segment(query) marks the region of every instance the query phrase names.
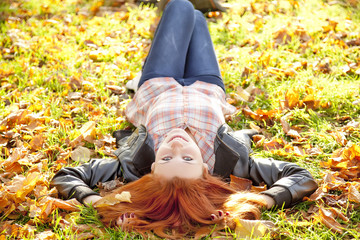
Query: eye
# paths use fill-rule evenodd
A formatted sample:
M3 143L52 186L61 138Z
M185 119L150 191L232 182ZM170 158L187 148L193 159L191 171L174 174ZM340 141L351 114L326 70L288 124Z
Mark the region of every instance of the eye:
M163 157L162 160L167 161L169 161L173 158L169 157Z
M186 161L192 161L194 159L190 157L184 157L182 158Z

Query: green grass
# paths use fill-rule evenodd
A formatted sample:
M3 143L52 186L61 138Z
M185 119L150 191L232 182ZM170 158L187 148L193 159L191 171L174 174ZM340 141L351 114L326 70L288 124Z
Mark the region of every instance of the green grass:
M291 5L291 1L277 1L271 2L263 0L251 1L259 12L251 11L249 0L231 0L233 7L220 18L209 20L209 28L212 36L229 98L234 95L238 86L245 88L252 84L262 91L250 102L235 102L239 110L229 123L234 129L248 128L254 124L262 128L268 140L282 138L292 144L294 140L284 133L280 120L286 113L291 115L288 119L290 126L299 129L300 136L305 139L301 144L321 149L323 153L315 156L307 155L301 156L291 153L267 152L260 147L254 148L256 156L265 157L294 162L307 169L320 181L327 170L322 168L320 162L328 160L333 152L342 147L331 134L353 120L359 122L360 104L354 104L360 97L360 75L355 73L356 68L345 74L341 68L350 63L359 64L360 54L357 47L347 47L342 43L360 37L360 9L351 5L345 0L335 4L319 0L299 0L299 7ZM73 140L81 126L88 121L96 121L96 133L99 138L116 130L133 126L125 120L123 112L130 97L117 95L106 89L107 85L125 86L126 82L134 77L140 69L149 47L153 33L151 27L156 18L155 9L146 7L134 8L129 7L127 13L121 12L114 15L93 16L100 1L82 0L8 1L0 2L0 54L0 122L12 112L22 108L44 117L43 128L30 134L19 125L15 125L13 129L0 130L1 135L10 130L19 134L19 141L27 146L31 140L23 140L24 136L42 132L47 135L44 151L50 169L80 164L68 159L64 162L56 162L61 152L69 150L69 141ZM347 209L341 208L348 216L351 222L343 223L346 228L342 234L334 233L319 222L312 223L303 219L300 211L306 211L315 203L303 202L288 210L281 209L263 212L262 218L274 221L277 226L276 232L267 234L263 239L360 239L357 228L360 219L359 210L351 203ZM246 104L252 111L280 109L288 89L297 89L301 101L311 90L321 106L315 109L303 106L281 111L267 121L257 121L245 115L241 110ZM68 214L62 211L52 213L53 220L36 224L36 234L50 229L58 239L77 239L76 233L69 228L63 229L58 222ZM78 224L94 224L100 228L101 224L93 208L82 208L81 214L74 217ZM95 233L98 239L142 239L139 235L106 228L102 235ZM287 44L274 45L274 33L285 27L292 37ZM296 70L296 74L287 76L269 74L270 68L286 70L300 61L304 65ZM345 134L347 142L360 143L360 132L356 129ZM306 44L294 32L301 26L312 40ZM316 70L315 63L329 61L331 71L327 73ZM0 162L5 161L13 147L0 146ZM94 149L97 157L107 157L103 150L91 143L85 143L86 147ZM333 34L322 31L329 25L328 18L338 23ZM29 221L29 215L17 215L17 223L22 227ZM68 98L70 92L78 92L82 97L76 100ZM252 69L246 77L242 75L245 68ZM336 35L347 34L342 40L336 40ZM73 82L82 82L76 87L72 86ZM268 12L261 10L266 4ZM88 16L83 15L87 10Z

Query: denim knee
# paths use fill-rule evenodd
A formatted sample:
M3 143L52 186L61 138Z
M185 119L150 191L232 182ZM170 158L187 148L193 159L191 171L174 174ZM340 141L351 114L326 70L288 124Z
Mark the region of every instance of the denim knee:
M173 8L176 11L178 11L185 15L187 13L192 13L193 15L194 9L194 8L191 2L187 0L171 0L167 5L165 9L165 10L170 11L172 11Z

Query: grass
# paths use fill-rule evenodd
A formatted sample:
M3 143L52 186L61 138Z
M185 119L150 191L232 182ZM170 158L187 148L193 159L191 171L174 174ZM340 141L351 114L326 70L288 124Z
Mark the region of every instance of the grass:
M332 135L351 121L359 121L360 104L355 102L360 99L359 46L347 47L344 42L360 38L360 6L352 6L350 1L340 1L335 4L327 1L315 0L284 1L244 0L229 0L233 7L219 18L209 19L209 27L214 43L229 98L235 99L239 86L243 88L253 84L259 91L250 102L233 100L239 111L228 123L235 129L248 128L253 125L260 127L268 140L282 138L291 144L321 149L323 154L299 156L293 152L277 151L270 152L254 146L255 156L268 157L293 162L307 168L320 182L327 170L321 167L321 162L328 160L332 153L343 147ZM65 156L70 150L69 141L74 139L82 125L89 121L95 121L97 139L118 129L133 127L125 119L123 112L130 98L125 92L120 97L107 89L108 84L124 87L126 82L136 76L148 51L157 17L154 8L129 6L127 11L95 16L103 2L95 0L77 0L13 1L7 0L0 3L0 51L0 122L12 113L24 109L43 118L37 130L25 131L22 124L16 124L10 129L0 129L0 140L10 131L17 133L17 143L28 147L33 136L40 133L46 134L43 152L51 170L50 176L61 167L80 164ZM262 217L276 222L277 230L265 236L264 239L359 239L360 235L357 229L360 218L358 206L350 202L347 208L341 208L351 221L341 223L347 228L341 233L335 233L316 220L306 220L301 214L317 203L306 201L288 209L264 211ZM57 211L48 216L50 220L37 222L33 233L22 238L31 239L49 229L57 239L77 239L78 235L70 228L62 228L60 221L71 215L63 211ZM93 208L82 208L81 213L72 215L77 224L94 224L96 230L90 232L100 239L142 239L135 234L128 234L115 229L106 228L101 235L98 231L102 226ZM321 106L316 108L300 106L289 109L282 108L288 89L298 92L300 102L311 93ZM289 113L288 121L291 127L296 128L304 140L299 144L285 134L279 119ZM253 111L259 109L266 111L281 109L278 113L268 119L255 120L241 111L246 105ZM12 144L0 145L0 163L7 160L16 145ZM360 133L356 130L344 132L347 143L360 143ZM284 28L291 37L287 43L275 43L274 35ZM97 157L108 157L103 149L92 143L85 143L86 147L94 149ZM16 217L18 225L24 228L31 217L20 212ZM285 75L271 72L271 68L281 72L292 69L297 63L301 63L294 74ZM306 43L298 33L300 29L312 40ZM330 67L324 71L319 67L327 62ZM344 66L352 65L352 69L344 73ZM71 99L70 93L77 93L79 98ZM28 166L21 174L27 176ZM11 218L0 221L0 226Z

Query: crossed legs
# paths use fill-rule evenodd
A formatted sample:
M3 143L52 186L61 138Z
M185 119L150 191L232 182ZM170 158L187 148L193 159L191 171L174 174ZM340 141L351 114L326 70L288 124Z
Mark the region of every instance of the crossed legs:
M190 85L198 80L218 85L224 89L224 85L221 76L216 56L207 25L206 20L201 12L194 9L191 3L186 0L172 0L167 5L157 28L150 50L143 67L142 76L139 83L139 88L146 80L157 77L172 77L178 81L181 85L186 86Z

